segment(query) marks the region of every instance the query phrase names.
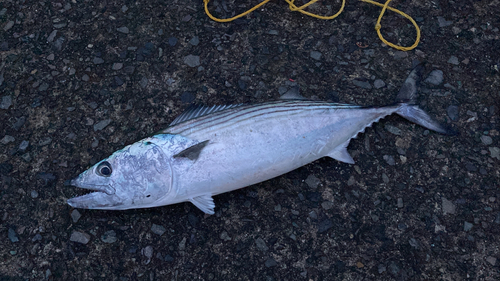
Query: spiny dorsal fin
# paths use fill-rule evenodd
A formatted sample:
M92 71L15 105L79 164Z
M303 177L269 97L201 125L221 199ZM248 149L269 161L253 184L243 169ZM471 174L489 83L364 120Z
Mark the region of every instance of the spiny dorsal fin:
M175 158L179 157L183 157L187 158L191 160L196 160L199 156L204 147L208 144L209 140L205 140L207 141L204 141L189 147L174 155L173 157Z
M211 107L210 106L198 105L194 104L190 106L173 121L169 126L173 126L183 122L203 116L216 112L224 110L231 108L234 108L242 105L243 104L227 105L215 105Z

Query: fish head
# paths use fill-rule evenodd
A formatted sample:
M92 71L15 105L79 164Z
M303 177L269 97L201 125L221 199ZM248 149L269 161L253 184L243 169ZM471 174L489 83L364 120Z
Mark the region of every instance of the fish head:
M170 161L171 157L164 152L158 138L153 137L142 140L117 151L107 158L97 163L74 179L70 181L70 185L94 191L94 192L81 196L69 199L66 203L75 208L113 210L122 210L136 208L146 208L158 206L156 202L169 196L172 186L172 171Z

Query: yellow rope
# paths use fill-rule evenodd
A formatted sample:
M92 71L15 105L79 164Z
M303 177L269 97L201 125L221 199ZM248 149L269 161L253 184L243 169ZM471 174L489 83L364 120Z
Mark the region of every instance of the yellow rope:
M371 0L361 0L361 1L376 5L380 7L383 7L381 12L378 18L375 28L380 39L386 44L396 49L404 51L408 51L414 49L418 44L420 40L420 31L419 27L415 21L408 15L394 8L388 6L388 5L391 0L387 0L385 4L381 4L377 2L375 2ZM380 22L386 10L387 9L388 9L401 15L411 21L411 22L414 26L416 30L417 35L415 36L417 37L413 45L409 47L406 47L398 46L385 40L380 32L381 26Z
M399 50L406 51L412 50L419 44L420 38L420 31L419 27L415 21L408 15L394 8L388 6L391 0L388 0L383 4L370 0L360 0L383 8L378 18L375 28L377 32L378 36L382 42L389 46ZM409 47L405 47L396 45L385 40L382 35L380 30L381 28L381 20L384 14L387 9L388 9L401 15L411 21L415 28L416 29L417 37L413 45ZM294 4L295 0L285 0L289 5L289 9L292 11L297 11L303 14L316 18L320 19L329 20L333 19L340 15L343 11L345 6L345 0L342 0L342 4L340 9L336 14L329 16L323 16L311 13L304 10L304 9L313 4L319 0L313 0L299 7ZM208 8L208 4L210 0L204 0L204 8L206 13L212 20L223 23L232 21L241 17L245 16L269 2L271 0L265 0L245 12L228 19L220 19L215 17L209 12Z

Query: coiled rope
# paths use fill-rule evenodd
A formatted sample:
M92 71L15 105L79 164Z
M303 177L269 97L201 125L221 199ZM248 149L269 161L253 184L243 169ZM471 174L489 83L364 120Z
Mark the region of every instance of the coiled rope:
M419 43L421 34L420 33L420 29L416 22L408 15L403 12L389 6L389 3L393 0L388 0L383 4L370 0L360 0L383 8L382 9L375 26L378 36L382 42L391 47L403 51L408 51L414 49ZM409 47L399 46L387 41L381 34L381 20L387 9L397 13L408 19L412 23L416 30L416 39L413 45ZM313 0L299 7L294 4L295 0L284 0L288 3L290 11L295 11L318 19L329 20L336 18L343 12L345 5L345 0L343 0L339 11L333 15L329 16L322 16L303 10L319 0ZM208 9L209 0L204 0L204 8L206 13L213 21L224 23L234 21L234 20L247 15L269 2L271 0L265 0L246 11L233 17L226 19L220 19L213 16Z

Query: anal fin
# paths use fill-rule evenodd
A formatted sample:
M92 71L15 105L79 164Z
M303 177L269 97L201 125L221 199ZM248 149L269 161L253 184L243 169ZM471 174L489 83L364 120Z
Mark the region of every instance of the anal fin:
M332 151L325 156L327 156L342 162L350 164L354 164L355 162L347 150L347 147L349 143L350 139L344 143L338 146Z
M207 194L195 197L189 199L189 201L202 211L207 214L212 215L214 214L215 203L213 202L213 198L208 194Z

